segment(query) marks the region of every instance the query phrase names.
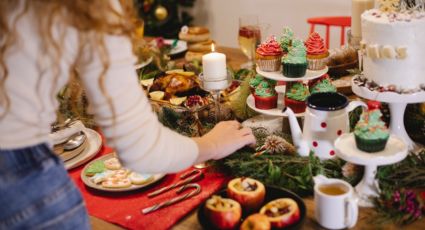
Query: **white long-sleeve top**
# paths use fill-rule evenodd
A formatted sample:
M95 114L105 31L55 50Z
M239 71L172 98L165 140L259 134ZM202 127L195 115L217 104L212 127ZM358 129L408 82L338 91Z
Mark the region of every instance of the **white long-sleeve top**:
M99 86L99 75L103 69L99 54L85 49L77 66L81 78L91 107L95 115L95 120L102 130L109 144L113 144L123 164L127 167L134 170L147 173L179 171L193 164L198 156L198 146L193 140L173 132L160 124L138 82L134 66L136 59L133 54L130 40L124 36L105 35L105 45L109 54L110 64L105 77L105 89L107 94L112 100L113 107L115 111L115 128L113 124L113 118L111 110L106 98ZM48 137L51 125L55 120L58 103L53 97L68 82L70 66L77 60L78 52L78 32L72 27L67 28L60 22L54 29L54 35L59 36L60 31L64 32L65 36L58 68L60 73L55 87L54 82L54 64L48 58L43 58L42 41L30 11L21 18L17 24L18 41L9 51L5 57L6 63L9 73L5 83L5 89L10 101L10 107L4 118L0 120L0 149L13 149L27 147L43 143L50 143ZM0 106L0 115L6 109Z

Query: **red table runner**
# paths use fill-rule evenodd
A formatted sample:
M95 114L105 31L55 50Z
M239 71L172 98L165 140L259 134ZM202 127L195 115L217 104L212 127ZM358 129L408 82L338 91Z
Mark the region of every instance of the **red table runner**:
M211 172L212 170L204 170L204 179L196 182L200 185L202 189L201 193L194 197L188 199L181 202L145 215L141 213L142 209L172 198L176 196L176 188L153 198L148 198L147 194L161 187L166 186L179 181L179 176L184 173L193 169L191 168L176 174L169 174L157 183L147 188L131 192L121 193L110 193L94 190L85 186L80 177L83 165L70 171L69 174L81 191L85 201L89 214L96 217L112 223L120 225L126 228L135 229L168 229L172 226L210 196L221 188L228 181L228 177L218 172ZM101 152L95 157L98 157L114 151L107 147L102 147Z

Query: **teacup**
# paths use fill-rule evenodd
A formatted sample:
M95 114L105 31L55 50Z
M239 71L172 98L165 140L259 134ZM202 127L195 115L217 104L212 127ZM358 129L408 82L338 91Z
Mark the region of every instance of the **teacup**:
M329 229L336 229L351 228L356 224L358 216L358 211L357 200L354 196L354 191L352 186L348 183L339 179L330 179L320 175L315 177L314 178L315 184L314 189L315 217L318 223L322 226Z

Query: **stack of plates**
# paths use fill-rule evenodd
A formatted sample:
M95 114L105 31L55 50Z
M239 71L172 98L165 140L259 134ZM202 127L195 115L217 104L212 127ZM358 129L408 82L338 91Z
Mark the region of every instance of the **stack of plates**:
M77 133L72 135L66 140L61 143L54 145L54 152L64 163L65 169L71 169L79 166L87 162L95 156L98 152L102 144L101 136L95 131L91 129L85 128L83 130Z

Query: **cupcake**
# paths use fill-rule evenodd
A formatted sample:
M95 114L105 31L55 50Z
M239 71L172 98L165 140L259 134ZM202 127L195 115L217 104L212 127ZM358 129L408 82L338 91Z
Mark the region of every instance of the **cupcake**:
M326 67L327 59L329 55L328 49L326 48L323 40L318 33L314 32L312 33L311 33L309 37L305 43L305 46L307 51L307 55L308 69L313 70L321 70L325 68Z
M277 94L275 90L274 91L274 86L275 86L273 81L265 80L263 80L256 88L254 94L253 94L255 101L255 107L259 109L267 110L268 109L272 109L277 107Z
M280 67L280 61L283 54L282 48L280 46L273 35L268 40L263 43L260 44L256 50L256 62L260 70L268 72L279 71Z
M250 90L252 94L255 92L255 88L264 80L264 77L258 74L256 76L251 79L250 78L249 84L250 86Z
M301 113L305 111L306 107L306 100L309 95L309 91L306 85L301 82L296 82L292 84L292 85L286 93L284 99L284 105L292 109L294 113Z
M282 59L283 71L283 75L290 78L294 78L303 77L305 74L307 69L306 50L302 41L298 40L293 40L287 56Z
M382 114L379 108L379 104L377 107L377 102L368 102L368 111L364 111L361 115L360 119L356 125L354 131L355 140L357 148L363 151L371 153L382 151L385 147L389 137L389 131L385 124L382 120Z
M292 45L292 41L294 38L294 34L292 30L290 28L286 27L285 27L282 32L282 35L279 40L280 45L282 49L285 54L289 52L289 49Z
M321 77L314 80L309 81L309 86L310 94L326 92L337 92L336 88L332 83L330 77L329 79L329 75L326 74Z

